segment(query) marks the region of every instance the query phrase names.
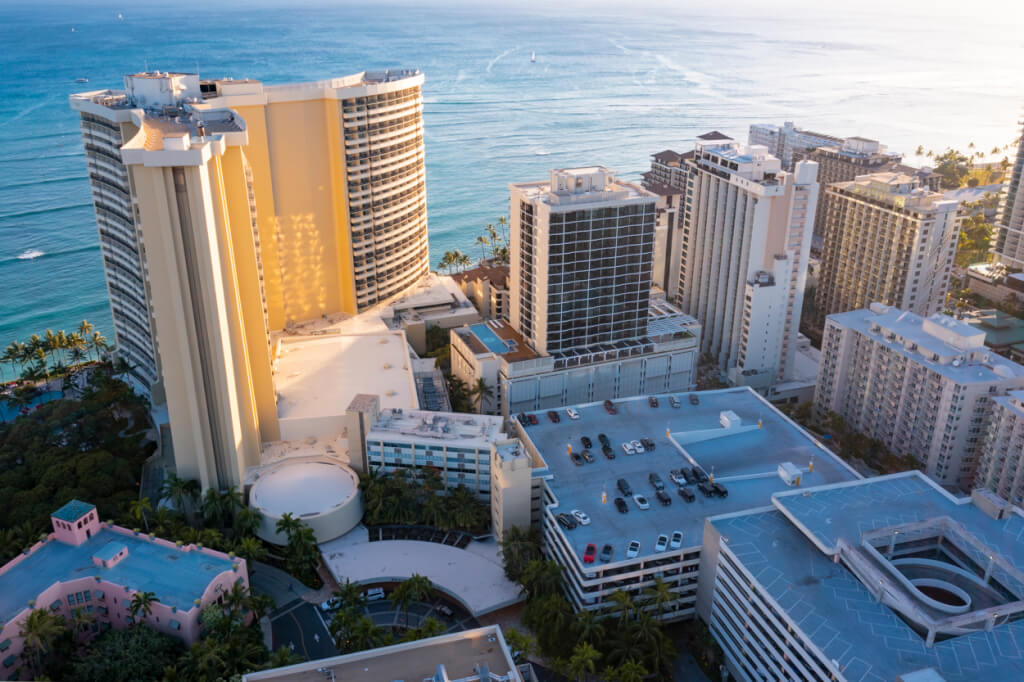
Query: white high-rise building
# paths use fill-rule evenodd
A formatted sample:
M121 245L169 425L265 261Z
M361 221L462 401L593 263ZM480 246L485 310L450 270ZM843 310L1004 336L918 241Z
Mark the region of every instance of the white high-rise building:
M748 144L767 147L770 153L781 160L784 168L791 169L794 161L794 152L814 149L818 147L842 144L843 140L837 137L796 128L793 122L786 121L782 126L762 123L752 124L749 129Z
M761 146L745 147L717 131L699 136L694 153L683 157L686 173L686 191L680 207L682 234L678 303L683 311L696 317L703 329L702 352L711 354L733 383L770 392L774 384L792 377L815 210L818 197L817 164L801 161L792 173L781 170L781 161Z
M996 242L992 249L995 255L995 260L1015 269L1024 269L1024 186L1024 139L1022 135L1011 177L1006 184L1006 192L996 221L998 226Z
M912 455L924 465L926 473L940 483L971 487L982 449L992 399L1010 390L1024 388L1024 367L992 353L984 344L985 333L949 317L937 314L926 318L874 302L869 309L860 309L828 316L825 326L815 398L815 412L823 420L830 411L842 416L849 428L879 441L896 455Z
M816 303L818 314L823 318L830 314L865 307L875 301L927 316L941 310L948 288L959 236L958 202L920 187L918 178L899 173L885 172L858 176L855 180L826 185L818 215L823 218L825 233Z
M1024 391L1014 390L1003 396L994 398L974 485L991 490L1018 507L1024 500Z

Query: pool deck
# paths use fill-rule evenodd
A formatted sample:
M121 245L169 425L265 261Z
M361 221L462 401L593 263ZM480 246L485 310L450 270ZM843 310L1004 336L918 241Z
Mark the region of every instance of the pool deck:
M707 517L771 505L771 494L790 489L777 474L779 463L790 462L804 470L802 487L855 480L860 476L749 388L697 392L701 403L692 406L686 393L679 393L680 408L671 408L667 395L659 395L659 408L650 408L646 397L616 401L617 415L608 415L600 402L578 407L580 420L570 420L562 408L559 423L551 423L544 410L536 413L540 424L520 429L542 455L551 478L548 483L559 503L554 512L585 511L593 522L570 531L559 528L581 559L588 543L613 545L613 561L623 560L627 543L635 538L641 545L640 557L652 555L658 535L682 531L684 548L698 547L702 544L704 522ZM706 498L692 485L695 502L684 502L669 479L669 471L696 463L728 488L728 498ZM651 508L641 511L630 498L626 500L630 512L620 515L612 501L621 495L615 484L619 477L628 480L633 492L646 496ZM593 440L593 463L576 466L568 456L567 447L571 442L574 453L584 449L579 438L585 434ZM620 444L645 437L656 443L655 451L626 456ZM672 500L671 506L661 506L647 477L654 471L660 475ZM719 421L722 411L733 411L742 421L733 431L724 429ZM597 434L607 434L616 458L610 461L603 456ZM607 502L602 505L602 492L607 493ZM806 472L813 459L814 472Z
M0 621L8 622L26 608L28 603L54 584L87 577L100 576L103 581L129 587L133 590L154 592L161 603L187 611L193 607L193 601L201 597L212 580L223 571L231 571L234 563L230 559L213 556L197 549L187 550L152 541L146 535L120 532L104 527L81 545L75 546L51 539L0 575ZM128 555L110 569L94 564L92 556L101 555L110 543L126 545Z

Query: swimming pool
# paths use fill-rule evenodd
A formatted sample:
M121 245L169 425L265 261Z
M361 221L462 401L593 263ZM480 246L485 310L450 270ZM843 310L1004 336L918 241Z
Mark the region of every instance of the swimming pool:
M504 341L496 335L496 334L486 323L480 323L469 326L476 337L492 352L500 354L508 352L508 347Z
M6 403L0 398L0 421L6 422L10 421L19 416L21 408ZM60 398L62 394L58 391L47 391L39 395L33 399L29 409L33 410L39 405Z

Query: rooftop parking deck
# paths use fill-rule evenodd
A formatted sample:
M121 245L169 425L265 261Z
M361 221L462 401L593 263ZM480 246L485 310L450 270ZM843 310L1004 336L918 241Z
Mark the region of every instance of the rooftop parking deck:
M692 405L688 393L679 393L680 408L672 408L667 395L658 396L659 407L650 407L646 396L616 402L617 415L609 415L600 402L577 407L581 419L572 420L559 408L560 423L551 423L544 410L536 413L539 424L520 429L541 455L553 479L548 482L559 503L554 512L584 511L592 518L592 524L563 531L581 560L587 543L594 543L600 549L606 542L614 548L613 562L623 559L627 543L634 538L641 543L640 557L653 554L657 536L679 530L684 534L683 548L701 545L705 517L767 506L773 493L790 489L778 474L778 465L788 461L803 470L802 486L857 480L858 475L749 388L696 392L700 402ZM677 487L668 479L671 470L696 464L728 489L728 498L704 497L694 485L695 501L688 503L677 494ZM646 496L651 508L640 510L632 499L627 499L628 513L619 514L613 499L622 496L615 484L623 477L635 492ZM568 454L569 443L577 454L583 449L580 438L585 435L591 439L594 462L576 466ZM621 444L646 437L654 441L655 451L627 456ZM672 501L670 506L661 506L647 477L653 472L660 476ZM615 460L604 457L597 434L604 433L610 438ZM741 420L729 430L722 427L721 412L731 411ZM602 492L607 492L607 502L602 505ZM806 471L813 459L813 472Z

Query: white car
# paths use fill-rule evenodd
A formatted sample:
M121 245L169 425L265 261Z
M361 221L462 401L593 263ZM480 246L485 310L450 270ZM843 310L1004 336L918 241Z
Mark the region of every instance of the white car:
M580 416L579 412L574 408L570 407L566 408L566 412L571 420L579 420Z
M634 440L630 442L631 447L632 446L636 453L642 453L645 451L643 446L640 441Z
M635 448L629 443L622 443L622 448L626 455L631 455L636 454Z
M678 486L682 486L688 484L685 478L679 470L671 470L669 476L671 481Z
M672 533L671 538L669 545L670 549L679 549L681 546L683 538L683 533L677 530Z
M655 552L662 552L666 550L669 542L669 537L663 534L660 534L657 539L655 547Z
M572 516L583 526L590 525L591 521L590 517L584 512L578 509L575 509L571 511Z
M634 494L632 497L635 503L639 509L644 510L649 509L650 505L647 499L643 495L639 494Z
M632 540L629 544L626 551L626 558L635 558L638 556L640 549L640 544L637 540Z

